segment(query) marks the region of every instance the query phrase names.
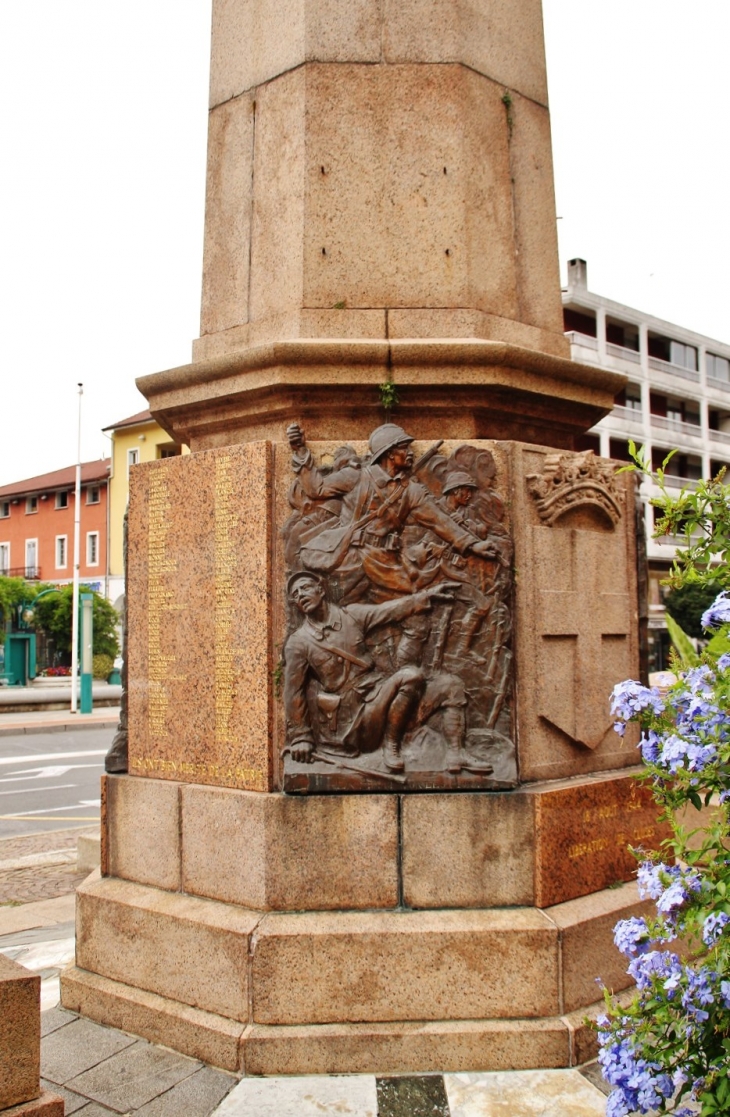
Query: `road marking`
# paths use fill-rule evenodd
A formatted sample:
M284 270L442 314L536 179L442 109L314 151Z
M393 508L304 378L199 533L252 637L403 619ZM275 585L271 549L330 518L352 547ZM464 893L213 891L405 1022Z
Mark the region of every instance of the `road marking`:
M0 815L0 821L4 820L19 821L77 821L100 822L99 816L48 816L43 819L37 819L22 815Z
M67 807L59 807L40 809L33 811L25 812L25 816L35 816L44 814L48 811L53 810L63 811L75 809L85 806L89 807L94 806L100 806L100 800L94 800L90 801L82 801L71 806ZM16 818L22 816L0 816L3 818Z
M0 758L0 765L5 765L28 762L62 760L81 757L100 756L106 756L108 749L102 749L100 750L89 750L61 753L38 754L24 755L12 757L4 757Z
M7 791L1 791L0 796L6 796L16 794L33 794L34 789L14 789ZM74 784L70 785L58 785L44 788L43 791L48 792L64 789L76 788L79 785ZM48 808L52 810L57 808ZM62 810L66 808L58 808Z
M34 769L26 769L12 777L8 777L0 778L0 784L7 782L24 782L32 779L51 778L56 778L64 775L69 771L87 768L98 768L98 764L89 764L85 765L66 765L50 766Z

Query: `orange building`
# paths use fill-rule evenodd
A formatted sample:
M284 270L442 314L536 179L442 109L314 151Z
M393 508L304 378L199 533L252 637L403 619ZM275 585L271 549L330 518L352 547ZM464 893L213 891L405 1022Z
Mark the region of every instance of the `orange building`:
M74 509L76 465L0 487L0 574L59 584L70 583L73 578ZM106 458L81 465L80 552L80 577L84 583L106 595L108 587L109 482L110 460Z

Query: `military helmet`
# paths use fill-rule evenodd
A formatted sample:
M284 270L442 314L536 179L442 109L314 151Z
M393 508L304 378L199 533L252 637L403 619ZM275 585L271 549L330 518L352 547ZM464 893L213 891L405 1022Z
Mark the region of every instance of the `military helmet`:
M455 489L466 487L476 489L477 485L473 478L468 473L456 471L449 474L442 488L442 496Z
M395 446L404 443L411 443L415 440L410 436L398 425L391 423L385 423L375 429L372 433L369 440L369 449L372 462L376 461Z
M287 582L287 596L290 596L294 587L299 580L310 579L318 583L324 590L325 586L324 580L319 574L306 570L301 570L290 575Z

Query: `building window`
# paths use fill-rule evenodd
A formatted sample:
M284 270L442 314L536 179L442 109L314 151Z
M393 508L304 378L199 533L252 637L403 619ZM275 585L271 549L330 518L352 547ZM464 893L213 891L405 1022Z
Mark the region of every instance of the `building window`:
M730 382L730 360L727 358L708 353L706 355L706 369L708 377L725 382L726 383Z
M140 453L139 448L134 448L127 451L127 467L128 477L131 467L139 463Z
M181 454L181 446L177 444L172 443L168 444L160 445L157 448L157 455L158 459L164 459L182 455Z
M10 501L0 501L0 518L8 518L10 515Z
M67 566L67 537L65 534L60 536L56 536L56 562L55 564L57 569L65 569Z
M595 338L597 335L597 327L595 313L587 313L567 307L563 310L564 322L564 330L566 333L571 332L575 332Z
M86 493L86 504L96 504L100 502L100 486L92 486L87 488Z
M29 539L25 541L25 577L34 579L40 577L40 573L38 567L38 543L37 539Z
M60 491L55 494L55 509L64 509L68 508L69 502L69 495L68 491Z
M10 569L10 542L2 542L0 545L0 575L7 575Z
M37 513L38 509L38 496L30 496L26 498L26 514L30 514Z
M86 560L88 566L95 566L99 564L99 532L88 532L86 538Z

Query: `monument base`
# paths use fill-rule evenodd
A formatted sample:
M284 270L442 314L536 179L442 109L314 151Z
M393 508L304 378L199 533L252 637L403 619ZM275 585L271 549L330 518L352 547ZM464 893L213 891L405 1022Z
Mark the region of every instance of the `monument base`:
M628 986L623 959L611 941L615 921L651 908L639 900L630 862L622 860L627 842L655 844L661 835L630 774L620 772L493 793L288 797L125 776L105 777L102 871L108 875L87 880L77 892L77 965L62 976L63 1006L225 1068L251 1074L392 1073L570 1066L591 1057L594 1035L582 1022L596 1001L596 976L616 991Z

